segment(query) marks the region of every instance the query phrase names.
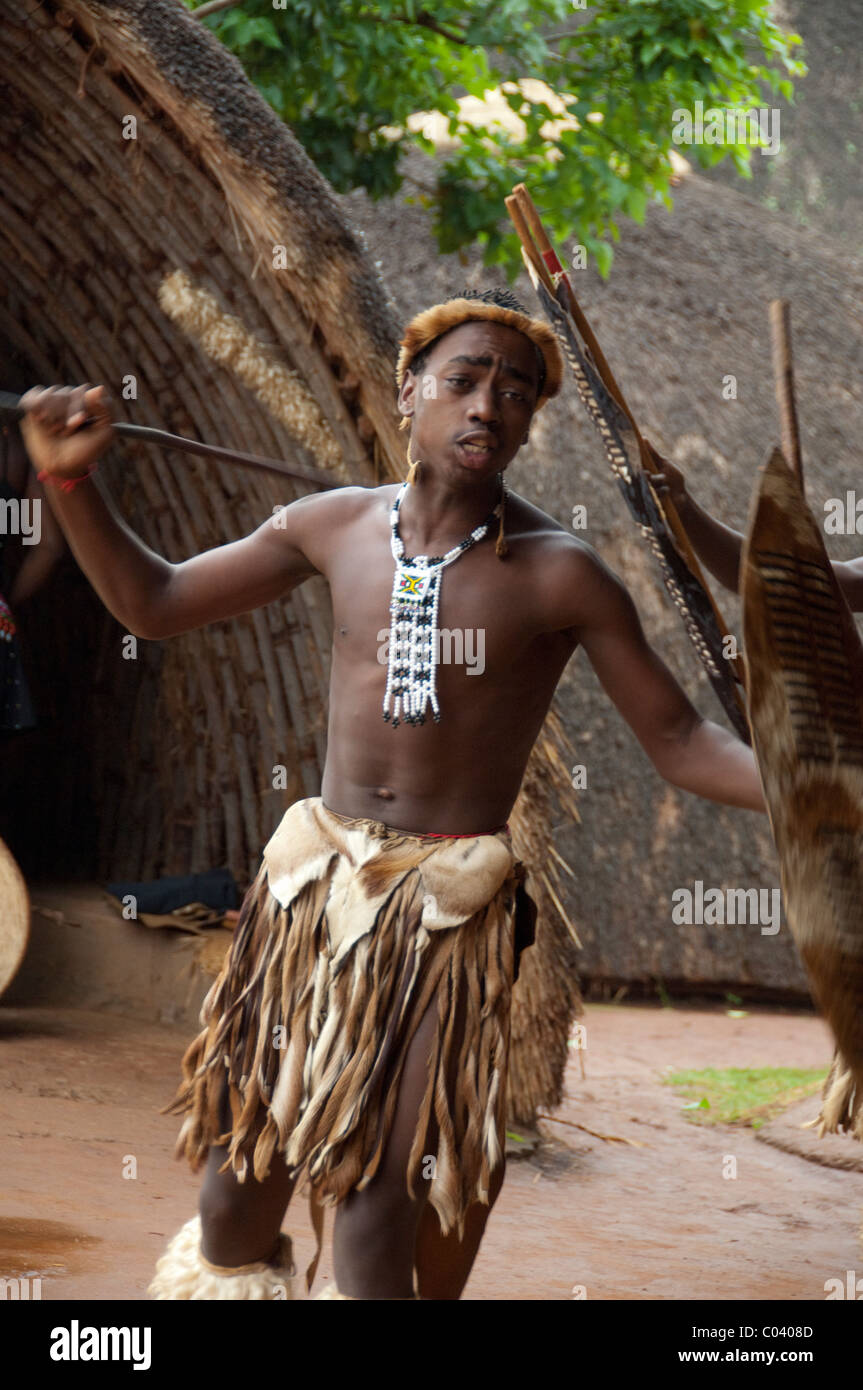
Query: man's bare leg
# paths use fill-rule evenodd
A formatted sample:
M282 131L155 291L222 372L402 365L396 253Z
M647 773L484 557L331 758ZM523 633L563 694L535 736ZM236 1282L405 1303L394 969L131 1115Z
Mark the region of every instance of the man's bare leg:
M202 1253L212 1264L233 1267L269 1259L275 1250L284 1217L294 1186L281 1155L273 1154L270 1175L263 1181L258 1181L250 1173L242 1184L229 1167L223 1174L218 1171L227 1158L227 1147L213 1147L209 1153L199 1201L202 1233ZM230 1113L225 1096L222 1103L221 1120L223 1134L230 1127Z
M458 1300L461 1296L474 1264L492 1208L503 1186L504 1170L502 1166L491 1179L489 1191L489 1206L476 1202L466 1214L463 1240L459 1240L455 1231L443 1236L437 1213L430 1203L425 1206L419 1225L416 1250L416 1263L419 1298L431 1300Z
M489 1185L489 1205L476 1203L470 1207L465 1217L464 1238L460 1241L455 1231L443 1236L437 1213L429 1202L425 1205L418 1228L415 1257L419 1298L433 1300L456 1300L460 1298L474 1264L491 1210L502 1188L505 1170L503 1165L492 1175ZM462 1000L456 1020L456 1029L460 1040L466 1024L464 1000ZM451 1088L458 1084L454 1068L448 1079ZM453 1051L454 1066L459 1049Z
M420 1299L458 1300L465 1286L481 1242L490 1211L503 1185L503 1166L492 1178L489 1195L491 1205L474 1204L466 1216L464 1239L460 1242L454 1233L443 1237L437 1215L428 1202L431 1180L422 1180L414 1203L407 1196L405 1174L427 1081L429 1059L438 1023L436 1001L429 1007L411 1044L402 1077L392 1132L378 1175L368 1188L352 1194L337 1208L333 1246L336 1285L341 1293L363 1299L407 1299L414 1296L414 1273L416 1269ZM433 1156L437 1147L437 1124L433 1121L425 1140L426 1152ZM456 1020L456 1033L459 1037L465 1025L463 1004ZM458 1080L451 1074L450 1086ZM454 1060L460 1048L453 1048Z
M417 1230L431 1182L420 1177L416 1198L412 1201L407 1191L406 1172L428 1076L428 1064L437 1027L437 1000L428 1008L412 1040L403 1069L392 1128L378 1173L366 1189L351 1192L336 1210L333 1239L334 1272L337 1289L348 1297L370 1300L414 1298L413 1278ZM434 1122L426 1138L426 1150L433 1155L437 1144L437 1128Z

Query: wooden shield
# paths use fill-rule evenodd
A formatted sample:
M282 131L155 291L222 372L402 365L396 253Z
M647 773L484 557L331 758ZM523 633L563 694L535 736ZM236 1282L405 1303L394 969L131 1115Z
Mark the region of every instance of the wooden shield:
M17 972L23 959L29 938L30 920L30 906L26 885L15 860L4 842L0 839L0 996L5 990Z
M786 916L820 1007L859 1086L863 1085L863 651L851 613L834 576L817 523L807 507L800 484L777 448L764 467L753 504L741 565L744 643L749 676L749 720L770 820L778 852Z

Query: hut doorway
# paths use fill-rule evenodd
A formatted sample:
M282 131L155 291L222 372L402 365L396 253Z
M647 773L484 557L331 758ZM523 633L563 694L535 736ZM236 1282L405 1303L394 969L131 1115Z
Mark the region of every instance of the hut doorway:
M64 543L62 557L14 612L21 665L35 716L34 726L0 732L0 832L30 882L91 880L116 874L134 876L141 852L132 852L124 863L122 828L127 820L138 825L145 814L152 767L148 721L138 719L139 711L154 708L162 656L161 647L145 643L129 644L119 624L107 612ZM14 527L17 508L5 509L0 562L0 591L8 600L22 565L46 538L46 500L32 501L28 528ZM0 344L0 387L20 394L41 375L9 345ZM26 461L17 424L8 427L4 458L14 492L28 485ZM125 843L131 851L134 838L127 833Z
M94 880L116 873L134 875L139 854L134 852L125 866L115 848L124 838L119 832L126 817L139 826L145 812L151 764L146 738L135 745L132 735L136 708L154 706L161 650L139 642L137 660L124 660L121 651L123 635L67 552L44 586L15 612L22 662L37 720L35 727L2 734L0 763L0 837L8 844L29 882Z

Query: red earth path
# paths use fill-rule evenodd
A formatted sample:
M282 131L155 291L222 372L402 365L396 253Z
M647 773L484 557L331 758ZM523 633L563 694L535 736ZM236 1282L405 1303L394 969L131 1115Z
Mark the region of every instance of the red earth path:
M570 1051L565 1101L554 1121L542 1123L548 1141L533 1156L513 1161L465 1296L474 1300L824 1299L826 1282L863 1267L856 1235L863 1203L863 1173L824 1167L760 1143L750 1128L694 1126L686 1117L682 1098L660 1080L669 1069L762 1066L826 1067L832 1050L826 1025L811 1015L762 1010L732 1020L722 1008L593 1005L586 1012L586 1049ZM0 1162L5 1187L0 1222L0 1277L39 1276L42 1299L141 1299L166 1241L195 1211L199 1179L172 1156L178 1120L158 1113L178 1084L180 1056L191 1034L103 1013L2 1007L0 1013L2 1123ZM299 1268L305 1268L314 1246L304 1204L297 1201L284 1225L295 1237ZM333 1277L327 1240L314 1293Z

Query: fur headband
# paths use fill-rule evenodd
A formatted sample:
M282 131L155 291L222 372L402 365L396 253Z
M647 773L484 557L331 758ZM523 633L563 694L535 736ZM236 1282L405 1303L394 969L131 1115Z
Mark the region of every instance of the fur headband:
M422 311L408 325L402 340L396 371L397 386L401 388L406 371L416 356L427 346L445 333L465 322L480 320L495 320L522 333L534 343L542 355L545 366L545 379L535 407L536 412L559 392L563 377L563 363L556 336L546 324L523 313L478 299L455 298Z

